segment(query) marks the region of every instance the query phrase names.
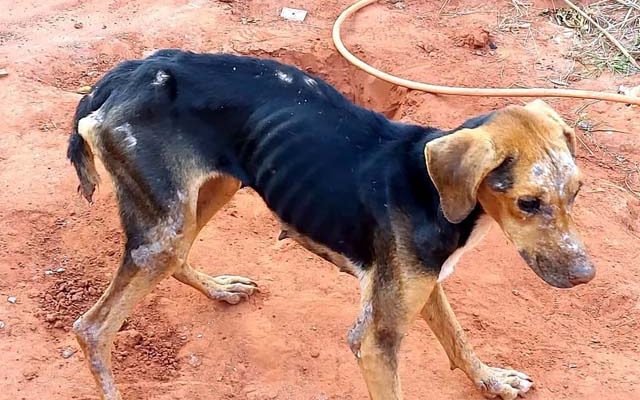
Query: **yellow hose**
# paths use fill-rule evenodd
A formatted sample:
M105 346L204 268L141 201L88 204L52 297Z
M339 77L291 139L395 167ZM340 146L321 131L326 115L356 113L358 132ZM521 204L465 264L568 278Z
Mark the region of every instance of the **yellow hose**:
M375 68L356 57L345 46L341 38L341 27L345 20L359 10L379 0L358 0L340 14L333 26L332 36L335 46L340 53L349 63L380 79L399 86L436 94L468 96L503 97L563 97L589 99L593 99L630 104L640 105L640 97L634 97L617 94L582 90L537 88L523 89L501 88L471 88L443 86L409 80L395 76Z

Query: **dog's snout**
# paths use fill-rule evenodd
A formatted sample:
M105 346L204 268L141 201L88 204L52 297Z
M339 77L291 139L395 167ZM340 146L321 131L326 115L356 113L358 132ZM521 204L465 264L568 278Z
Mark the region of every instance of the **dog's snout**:
M574 286L587 283L591 281L595 276L596 272L595 268L593 264L589 262L585 262L573 267L569 276L570 283Z
M567 255L563 254L556 254L534 253L521 250L520 253L529 266L534 270L539 277L552 286L559 288L569 288L590 282L595 276L595 267L584 253L577 256L571 255L567 261Z

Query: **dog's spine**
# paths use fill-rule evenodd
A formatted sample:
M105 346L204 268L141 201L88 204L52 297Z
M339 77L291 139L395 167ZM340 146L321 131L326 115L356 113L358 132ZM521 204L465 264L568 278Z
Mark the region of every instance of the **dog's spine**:
M82 136L78 132L78 121L93 112L92 95L86 95L80 101L76 109L73 124L73 131L69 140L67 152L67 157L75 168L80 183L77 189L89 203L92 203L92 197L96 187L99 182L99 177L95 166L94 155L89 145Z

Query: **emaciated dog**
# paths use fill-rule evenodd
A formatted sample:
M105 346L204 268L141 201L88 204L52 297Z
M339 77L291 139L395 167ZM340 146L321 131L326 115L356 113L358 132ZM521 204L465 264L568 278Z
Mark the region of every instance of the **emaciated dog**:
M168 48L143 59L123 62L107 73L77 107L68 155L78 174L81 192L90 203L98 178L93 155L100 159L114 182L126 242L122 262L107 290L95 305L75 322L73 327L104 400L121 399L111 369L110 351L114 337L133 307L162 280L170 275L212 298L235 304L257 290L253 280L234 276L211 277L195 270L188 262L188 253L199 231L244 185L256 191L283 225L281 237L287 236L356 277L361 287L361 314L348 334L348 342L361 369L372 400L402 399L397 354L404 333L418 314L424 318L445 349L453 368L460 368L486 396L511 400L531 389L533 381L524 373L487 366L473 352L440 286L465 250L477 243L495 220L529 265L547 284L564 289L590 281L595 273L572 219L572 205L582 183L575 161L576 139L572 130L546 102L537 99L524 106L509 106L472 119L450 131L390 121L380 114L355 105L322 79L272 60L224 54L198 54Z

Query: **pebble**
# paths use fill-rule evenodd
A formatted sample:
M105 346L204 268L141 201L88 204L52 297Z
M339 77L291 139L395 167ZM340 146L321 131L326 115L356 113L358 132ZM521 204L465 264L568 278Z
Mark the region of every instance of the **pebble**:
M68 348L63 349L61 353L61 354L64 359L67 359L74 355L78 350L74 349L70 347L66 347Z
M0 321L0 329L4 329L6 325L3 321Z
M0 68L0 77L3 77L8 76L8 71L4 68Z
M48 269L44 271L45 275L50 276L56 274L57 274L65 272L65 268L58 268L54 270L52 269Z
M318 351L314 351L312 352L311 353L311 357L314 358L318 358L320 354Z
M81 86L83 87L79 87L76 91L76 93L81 94L87 94L91 92L92 91L92 87L90 86Z
M9 296L7 299L8 302L12 304L16 304L17 300L18 299L14 296Z
M188 362L192 367L196 368L202 365L202 361L197 355L193 354L191 354L189 358Z
M58 317L54 314L50 313L45 316L45 321L51 323L52 323L58 320Z

